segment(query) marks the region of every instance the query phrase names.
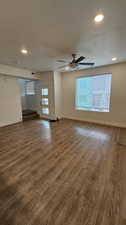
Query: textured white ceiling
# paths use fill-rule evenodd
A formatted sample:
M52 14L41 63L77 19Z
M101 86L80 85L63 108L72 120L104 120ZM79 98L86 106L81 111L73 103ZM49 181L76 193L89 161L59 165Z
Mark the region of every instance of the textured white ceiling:
M12 65L17 67L30 69L34 71L42 71L56 69L64 64L60 63L56 63L56 59L65 59L69 61L71 59L70 55L73 53L81 54L88 57L89 61L96 61L96 66L103 65L112 63L111 59L114 55L118 58L117 62L122 61L126 61L126 0L91 0L93 1L85 0L9 0L0 0L0 63ZM104 13L105 18L104 23L100 25L96 25L93 20L94 16L100 12ZM23 46L29 49L29 56L22 56L19 49Z

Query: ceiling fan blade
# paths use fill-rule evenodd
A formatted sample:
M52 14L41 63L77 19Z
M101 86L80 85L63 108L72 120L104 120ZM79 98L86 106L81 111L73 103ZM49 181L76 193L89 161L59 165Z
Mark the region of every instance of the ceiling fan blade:
M92 66L96 63L79 63L79 65L87 65Z
M71 63L75 63L76 59L76 54L72 54L73 59Z
M68 63L64 60L57 60L57 62L64 63Z
M75 63L78 63L85 59L85 58L86 57L83 56L79 57L76 61L75 59Z
M76 60L74 58L71 63L72 64L73 62L74 64Z

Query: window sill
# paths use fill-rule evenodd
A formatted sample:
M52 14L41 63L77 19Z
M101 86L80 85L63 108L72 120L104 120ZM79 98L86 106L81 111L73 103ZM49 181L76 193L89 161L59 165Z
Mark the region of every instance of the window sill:
M84 108L86 109L82 108L75 108L75 110L79 111L83 111L96 112L111 112L108 110L104 110L92 109L88 109Z

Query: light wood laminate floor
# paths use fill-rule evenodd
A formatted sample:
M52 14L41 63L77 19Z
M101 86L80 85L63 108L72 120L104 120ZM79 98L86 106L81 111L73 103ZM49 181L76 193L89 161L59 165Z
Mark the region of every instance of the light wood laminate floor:
M2 128L0 128L0 225L126 225L126 146L117 145L118 128L97 125L69 120L64 120L54 123L42 120L34 120Z

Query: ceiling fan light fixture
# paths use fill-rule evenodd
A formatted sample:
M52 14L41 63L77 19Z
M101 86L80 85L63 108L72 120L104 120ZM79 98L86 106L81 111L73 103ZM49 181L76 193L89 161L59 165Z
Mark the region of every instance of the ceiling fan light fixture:
M99 23L103 21L104 19L104 15L102 14L97 14L94 19L95 23Z
M65 69L67 71L71 68L68 66L66 66Z
M114 57L113 56L112 61L116 61L117 59L118 58Z
M28 53L28 50L24 48L22 50L21 48L21 53L25 55L29 54Z

